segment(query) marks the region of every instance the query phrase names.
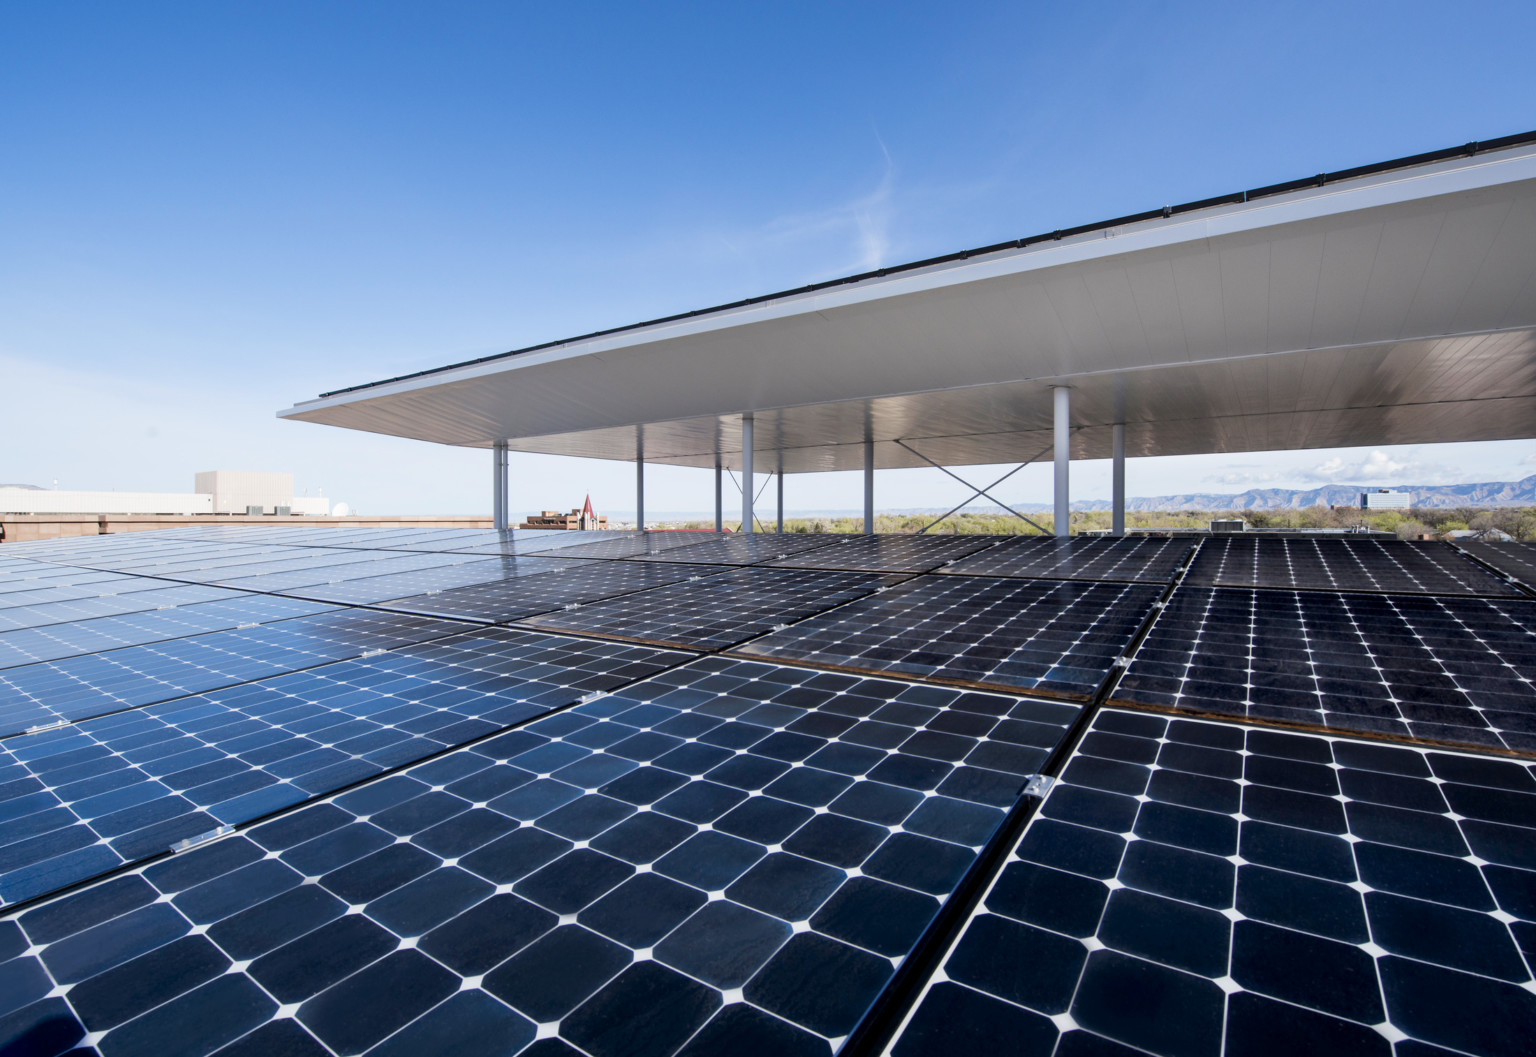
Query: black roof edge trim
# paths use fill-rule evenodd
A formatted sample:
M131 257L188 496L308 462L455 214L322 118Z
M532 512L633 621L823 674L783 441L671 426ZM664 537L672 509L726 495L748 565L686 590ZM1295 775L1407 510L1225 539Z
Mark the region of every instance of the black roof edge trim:
M1229 194L1178 205L1172 205L1125 216L937 256L700 309L696 309L529 346L322 393L319 400L607 336L760 304L785 298L955 262L1131 224L1228 204L1242 204L1253 200L1396 170L1536 143L1536 129L1491 140L1473 141L1462 145Z

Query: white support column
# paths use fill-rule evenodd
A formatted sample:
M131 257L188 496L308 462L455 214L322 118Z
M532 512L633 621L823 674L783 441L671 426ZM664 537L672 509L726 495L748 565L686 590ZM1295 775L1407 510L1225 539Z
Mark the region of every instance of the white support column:
M784 488L783 455L782 450L778 455L777 478L777 508L776 531L781 535L784 531Z
M1123 423L1115 423L1112 428L1112 535L1119 537L1125 535L1125 427Z
M874 499L874 440L870 438L864 441L864 533L873 534L875 530Z
M715 469L715 530L718 534L723 531L723 472L721 460L717 454Z
M1054 534L1059 538L1068 536L1070 532L1069 471L1070 455L1070 389L1063 386L1054 387Z
M743 448L742 455L742 477L741 481L742 499L742 520L741 531L749 534L753 532L753 504L754 494L753 465L753 416L750 412L742 415L741 435Z
M510 527L508 523L509 504L507 491L508 487L508 450L506 441L493 442L493 508L492 512L493 526L496 530L504 530Z
M644 462L643 445L637 443L636 474L636 523L637 529L643 530L645 526L644 495Z

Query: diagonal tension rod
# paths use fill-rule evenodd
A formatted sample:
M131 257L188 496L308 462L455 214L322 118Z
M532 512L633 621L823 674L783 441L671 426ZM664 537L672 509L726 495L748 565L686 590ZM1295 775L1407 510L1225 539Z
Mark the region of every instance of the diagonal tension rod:
M768 484L775 475L771 473L764 475L764 482L758 489L753 499L754 514L753 519L754 526L762 528L762 522L756 516L757 499L760 499ZM743 491L741 483L730 469L726 467L726 473L730 476L733 483L737 488L739 494Z
M977 487L899 439L894 441L909 452L973 490L972 494L960 503L934 521L920 529L918 534L922 534L959 510L977 496L984 496L1000 507L1034 527L1044 534L1050 534L1044 527L991 495L989 491L1051 450L1054 445L1049 445L984 488Z

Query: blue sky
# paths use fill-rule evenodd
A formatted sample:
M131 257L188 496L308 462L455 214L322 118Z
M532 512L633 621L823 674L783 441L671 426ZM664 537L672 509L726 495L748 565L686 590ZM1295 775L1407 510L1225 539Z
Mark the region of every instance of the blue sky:
M1536 4L803 4L137 3L13 3L0 7L0 399L6 423L0 482L185 492L201 468L291 470L299 484L373 513L477 513L488 509L489 455L274 420L274 411L331 388L1020 235L1536 127ZM1536 442L1132 461L1131 494L1363 483L1513 479L1536 472ZM513 455L515 510L573 506L589 490L601 510L633 508L629 466ZM713 499L708 472L658 468L649 475L648 510L704 510ZM880 506L936 506L962 497L936 470L881 474ZM858 484L842 475L807 475L787 482L791 510L856 507ZM1042 466L1011 478L1002 499L1047 502L1050 476ZM1107 465L1074 467L1075 497L1108 494Z

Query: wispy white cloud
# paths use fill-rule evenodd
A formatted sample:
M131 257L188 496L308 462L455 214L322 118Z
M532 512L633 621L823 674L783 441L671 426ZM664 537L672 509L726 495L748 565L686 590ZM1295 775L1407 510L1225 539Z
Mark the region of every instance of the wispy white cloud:
M1263 471L1247 468L1241 468L1208 475L1203 479L1209 483L1231 486L1242 485L1252 487L1284 481L1288 475L1280 472Z
M1391 482L1408 482L1422 484L1447 483L1461 476L1454 467L1417 460L1407 454L1391 455L1377 448L1361 459L1350 459L1343 455L1336 455L1309 469L1303 469L1299 475L1306 480L1319 483L1352 483L1369 484Z
M774 218L750 236L729 238L729 244L772 248L778 250L816 246L832 251L825 259L838 261L828 273L874 270L888 263L896 217L896 167L887 147L876 134L883 161L881 176L873 189L821 209L784 215Z

